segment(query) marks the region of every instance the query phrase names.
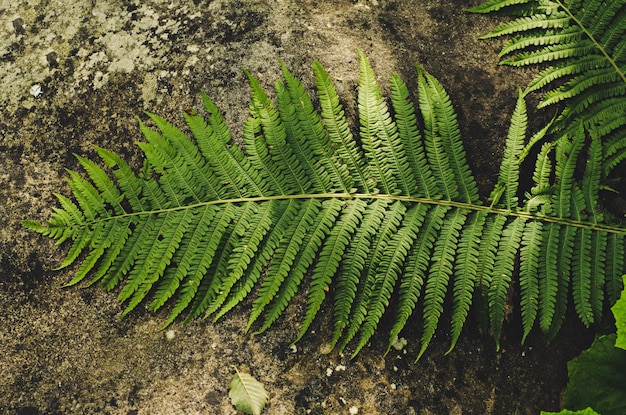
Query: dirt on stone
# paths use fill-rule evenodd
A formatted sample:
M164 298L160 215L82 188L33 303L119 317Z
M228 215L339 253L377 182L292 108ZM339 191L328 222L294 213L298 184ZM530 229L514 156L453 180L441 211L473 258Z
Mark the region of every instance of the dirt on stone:
M417 322L402 334L408 344L386 355L386 327L354 360L327 349L332 316L323 312L308 335L293 348L289 345L296 335L293 322L301 318L307 297L300 293L271 330L261 335L245 334L247 306L238 308L216 323L204 319L160 330L168 310L153 314L140 307L122 320L115 293L92 287L63 288L77 268L56 270L68 249L22 228L23 219L46 220L56 205L54 193L69 195L65 169L80 169L73 153L93 157L95 145L117 152L135 168L141 167L141 154L134 142L142 140L136 119L147 109L181 126L184 108L201 108L198 90L206 91L221 109L237 140L248 112L249 92L243 67L269 88L280 75L280 59L311 89L315 87L311 62L320 61L334 80L350 118L354 121L359 49L367 54L384 90L393 71L414 86L416 61L439 80L450 93L458 115L464 144L483 197L494 184L518 85L527 84L533 72L497 66L500 42L477 39L497 24L497 17L467 14L462 9L479 4L479 0L82 0L2 0L0 12L0 272L0 414L237 414L227 397L234 366L255 376L270 393L266 414L350 414L357 408L359 414L538 414L540 410L558 410L560 394L567 382L566 362L591 343L592 334L570 318L558 338L548 345L542 336L534 332L522 347L518 309L513 308L506 322L499 352L471 316L455 349L447 355L450 328L443 324L423 358L415 363L420 334Z

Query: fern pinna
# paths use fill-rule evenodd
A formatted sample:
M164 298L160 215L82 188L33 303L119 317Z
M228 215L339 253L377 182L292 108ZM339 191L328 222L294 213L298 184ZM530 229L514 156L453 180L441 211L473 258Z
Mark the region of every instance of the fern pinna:
M559 103L563 104L553 130L572 134L571 127L576 128L578 119L582 119L585 127L591 134L600 138L603 145L602 161L604 175L608 175L613 168L626 158L626 0L491 0L469 10L478 13L497 12L504 15L517 16L515 20L502 24L484 37L512 36L499 53L501 57L507 57L500 63L514 66L543 65L543 69L528 86L527 92L548 88L554 88L545 93L539 104L539 108Z
M535 186L518 202L519 166L533 144L526 144L526 109L521 93L512 121L498 182L488 204L482 203L460 139L459 126L449 97L437 80L417 66L418 117L406 85L396 74L391 79L391 107L382 96L367 58L360 51L359 138L354 137L330 78L321 66L315 62L319 112L301 83L283 66L284 80L276 82L274 103L248 72L252 93L249 117L243 129L243 149L235 144L216 106L203 93L202 98L208 119L195 112L184 115L193 138L156 115L148 114L159 132L140 124L147 141L139 144L147 159L139 176L117 155L100 147L96 149L106 168L78 155L88 178L72 171L68 180L76 202L57 194L60 205L46 225L27 220L27 227L59 241L73 241L61 268L82 259L71 286L88 276L109 290L119 286L119 300L127 304L123 316L149 297L151 311L170 303L169 324L184 312L187 320L201 316L221 317L256 289L248 329L265 330L278 318L302 285L308 286L307 308L296 341L306 333L330 292L334 293L332 344L342 349L354 338L356 355L368 342L386 311L396 313L390 332L390 343L399 335L421 301L423 327L419 358L436 332L448 292L452 292L451 349L456 343L476 294L485 299L491 330L497 342L502 327L517 256L521 256L519 275L524 335L537 323L549 335L559 330L571 294L578 315L587 326L601 317L605 295L617 299L624 267L624 228L608 224L597 204L602 150L597 138L588 145L586 174L577 180L573 170L583 151L584 129L554 144L545 144L536 159ZM529 142L539 142L542 131Z

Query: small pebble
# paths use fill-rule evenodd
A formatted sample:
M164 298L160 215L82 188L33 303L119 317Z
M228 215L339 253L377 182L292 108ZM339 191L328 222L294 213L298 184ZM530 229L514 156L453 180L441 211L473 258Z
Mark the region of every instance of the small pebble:
M35 97L36 97L40 96L43 92L42 88L40 84L35 84L31 86L30 90L30 94Z

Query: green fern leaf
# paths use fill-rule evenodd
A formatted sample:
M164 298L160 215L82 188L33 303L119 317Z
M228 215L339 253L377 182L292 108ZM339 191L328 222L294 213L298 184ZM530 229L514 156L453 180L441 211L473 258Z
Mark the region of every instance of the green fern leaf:
M600 0L565 1L559 0L548 3L538 0L533 0L517 6L515 10L494 6L491 1L470 11L495 12L519 17L521 11L523 16L499 26L484 37L513 36L502 49L501 57L508 56L501 63L517 66L548 64L529 85L527 91L533 91L552 86L544 95L538 107L542 108L559 103L566 102L551 131L557 135L568 134L569 127L579 124L576 120L580 118L586 130L593 130L602 143L605 155L603 173L607 176L613 168L626 158L626 140L624 110L626 99L626 49L623 44L626 33L626 0L616 0L608 2Z
M428 198L438 198L438 193L437 186L426 158L426 155L421 136L417 126L417 120L413 104L410 99L408 89L405 83L395 74L391 78L391 95L399 136L405 149L408 164L412 169L413 177L415 180L415 189L409 188L409 194L414 194L418 196L424 196Z
M485 13L494 12L504 8L522 4L528 3L532 0L489 0L487 2L466 10L475 13Z
M302 206L299 207L299 211L291 218L290 223L285 231L285 238L281 238L279 245L275 251L273 260L260 287L260 292L253 306L247 328L249 330L254 321L258 318L277 293L292 268L292 266L305 237L305 232L312 224L315 216L319 214L321 201L312 199L308 201Z
M475 181L467 163L466 155L461 142L459 128L455 112L450 99L446 91L434 77L418 67L418 78L424 86L422 89L427 89L428 100L432 109L434 121L436 125L435 129L440 140L439 144L433 144L432 148L441 146L446 156L438 154L435 162L438 165L442 164L446 158L450 170L446 172L442 171L442 175L451 176L456 183L456 188L459 193L459 200L469 203L478 203L478 191ZM450 197L454 198L455 192L450 192ZM434 136L434 141L438 141Z
M521 311L523 331L522 342L523 343L535 324L538 312L539 297L540 289L538 276L542 242L543 228L541 222L534 221L527 224L522 235L520 255L520 271L519 276L521 300Z
M606 266L605 279L606 291L609 303L613 304L619 299L623 286L620 270L624 268L624 252L625 246L624 235L616 234L611 234L608 238L606 260Z
M376 200L366 207L360 226L356 231L348 251L344 257L342 271L344 277L337 282L334 303L334 329L331 343L334 347L342 335L343 331L354 318L351 318L352 306L358 292L359 296L358 304L366 279L361 277L366 265L367 259L370 253L371 243L382 222L387 206L386 201ZM349 340L349 336L345 336L346 344Z
M382 261L374 265L376 275L373 283L372 292L368 299L367 313L362 325L360 338L353 354L354 357L369 340L374 333L382 316L388 305L398 277L402 271L403 265L409 253L411 246L414 241L428 209L426 205L418 204L404 214L402 223L385 248Z
M318 62L314 62L313 66L315 73L321 111L320 115L323 123L327 130L329 139L336 151L339 161L346 166L350 174L354 181L354 186L362 190L366 193L374 193L375 184L373 175L369 171L369 167L366 162L361 149L357 146L347 122L344 111L339 101L335 88L326 72Z
M506 145L502 160L496 189L501 189L505 196L503 205L507 209L514 209L518 204L517 192L518 190L520 163L521 156L526 138L527 119L525 102L520 89L514 113L512 117ZM492 204L498 204L498 196L492 196Z
M421 294L421 290L427 275L428 267L437 235L441 228L443 220L448 208L444 206L436 206L428 211L421 229L409 255L405 272L401 280L400 286L398 290L398 304L396 314L395 323L390 332L388 352L392 343L398 336L406 324L415 309L418 300Z
M390 304L397 304L389 338L398 338L421 301L423 329L419 359L432 339L451 296L451 350L457 342L475 300L485 302L486 320L497 342L506 318L508 292L519 253L522 321L525 339L536 322L547 335L554 335L562 323L571 296L580 319L587 325L600 319L605 305L621 293L626 230L603 210L598 193L607 158L599 127L588 129L583 121L568 129L557 142L544 142L536 157L533 188L519 189L520 164L546 136L546 127L526 141L527 117L522 93L513 116L497 186L488 205L482 204L467 161L451 99L436 79L417 66L418 109L411 103L407 86L396 74L391 79L391 110L383 98L368 60L360 53L359 112L360 138L354 138L330 78L319 64L314 64L320 110L300 83L283 65L283 81L275 82L276 104L272 101L256 79L247 73L252 93L249 119L244 123L242 148L236 145L218 109L205 94L200 94L208 119L192 111L184 115L189 134L154 114L147 114L154 129L141 121L139 126L147 141L138 144L147 159L138 175L116 153L96 148L103 164L77 157L86 174L68 171L68 183L74 199L57 194L59 204L46 224L25 220L24 226L70 246L61 267L82 262L69 284L77 284L89 276L108 290L116 289L125 315L151 297L148 307L153 311L169 309L166 326L185 313L185 321L201 316L219 319L254 293L247 329L266 330L278 319L300 289L308 287L306 309L296 341L309 330L329 294L333 292L332 345L342 350L355 339L354 356L370 342ZM586 154L586 167L581 179L575 170ZM613 154L619 159L620 142L612 142ZM514 9L526 4L511 2Z
M449 280L453 270L453 266L454 252L456 251L460 232L467 217L467 212L460 209L456 209L448 213L444 219L441 229L441 235L435 245L432 262L428 278L425 285L423 319L424 317L424 327L421 342L421 348L416 359L418 359L422 356L434 334L441 314L443 310L443 303L446 293Z
M375 76L365 55L359 52L361 57L359 92L358 99L360 126L360 135L366 155L380 190L386 194L410 194L415 182L409 169L403 149L398 139L397 128L390 116L388 107L375 80ZM401 189L397 189L397 182Z
M488 301L491 330L496 343L496 349L499 350L499 339L505 315L505 308L506 298L512 276L514 265L514 259L520 246L522 236L524 232L525 222L524 218L519 217L515 219L504 228L498 249L492 279L491 277L488 293Z
M316 254L324 239L329 233L333 223L336 219L341 208L341 202L336 199L331 199L323 202L321 211L312 221L311 227L312 231L304 236L302 244L303 248L298 252L294 260L294 264L291 268L290 272L284 284L282 284L279 291L268 306L266 316L262 328L258 331L263 332L281 315L291 299L295 294L301 282L307 271L313 262Z
M376 297L381 293L375 287L377 276L377 268L384 260L385 253L389 242L393 236L397 233L398 228L407 209L401 202L395 202L386 208L377 234L374 235L370 244L368 257L365 259L364 270L364 274L361 278L362 282L358 288L358 292L352 307L352 311L344 340L340 350L342 350L350 339L362 328L363 324L368 318L372 308L377 307ZM371 336L371 332L366 331L361 334L367 337Z
M367 204L362 201L357 201L351 203L345 208L338 221L331 231L321 250L319 256L320 260L313 270L311 280L311 286L307 303L307 312L296 341L298 340L305 334L320 308L325 297L325 294L338 268L347 246L350 240L361 220Z
M453 313L451 319L451 344L447 354L453 349L460 335L471 306L473 294L478 274L478 263L480 240L487 215L486 212L473 212L467 222L460 239L459 244L458 254L455 265L455 276L453 289L454 297L454 304Z

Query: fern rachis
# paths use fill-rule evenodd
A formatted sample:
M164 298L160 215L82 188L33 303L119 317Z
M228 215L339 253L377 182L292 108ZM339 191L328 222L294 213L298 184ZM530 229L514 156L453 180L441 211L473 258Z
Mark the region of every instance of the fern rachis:
M247 328L267 329L280 315L308 277L307 309L296 341L306 333L326 299L330 285L335 287L332 344L343 348L356 336L355 354L368 343L386 311L395 313L390 339L397 337L421 300L423 304L421 357L436 331L448 291L452 291L452 348L460 335L475 295L485 296L491 329L497 341L503 323L506 294L515 276L515 258L520 252L521 306L525 336L539 319L539 327L551 335L557 328L571 288L562 273L570 272L576 309L586 325L598 320L603 298L616 295L624 267L624 229L597 213L599 182L598 145L591 145L584 179L576 179L572 165L585 154L580 144L587 137L582 129L556 146L544 146L537 159L536 186L518 201L519 163L527 156L525 107L521 95L513 118L498 184L488 204L482 204L465 156L453 107L444 88L430 75L418 66L418 113L402 80L393 75L391 107L383 98L367 58L360 53L359 113L360 141L353 137L330 79L319 64L315 64L320 111L298 81L283 65L284 82L276 82L277 105L248 73L252 91L250 114L243 131L243 149L230 142L231 134L208 96L201 95L209 120L194 113L184 117L194 138L155 115L149 115L158 131L139 125L148 142L139 144L146 157L146 170L138 177L118 155L97 149L108 171L79 156L89 179L71 171L69 181L76 203L59 194L60 205L46 225L27 220L24 226L61 241L73 241L63 266L67 266L88 252L71 285L91 275L109 290L121 285L119 300L127 303L124 315L152 295L152 311L171 303L169 323L186 311L188 319L204 315L219 318L242 301L258 286ZM559 239L567 233L569 250L559 259Z

